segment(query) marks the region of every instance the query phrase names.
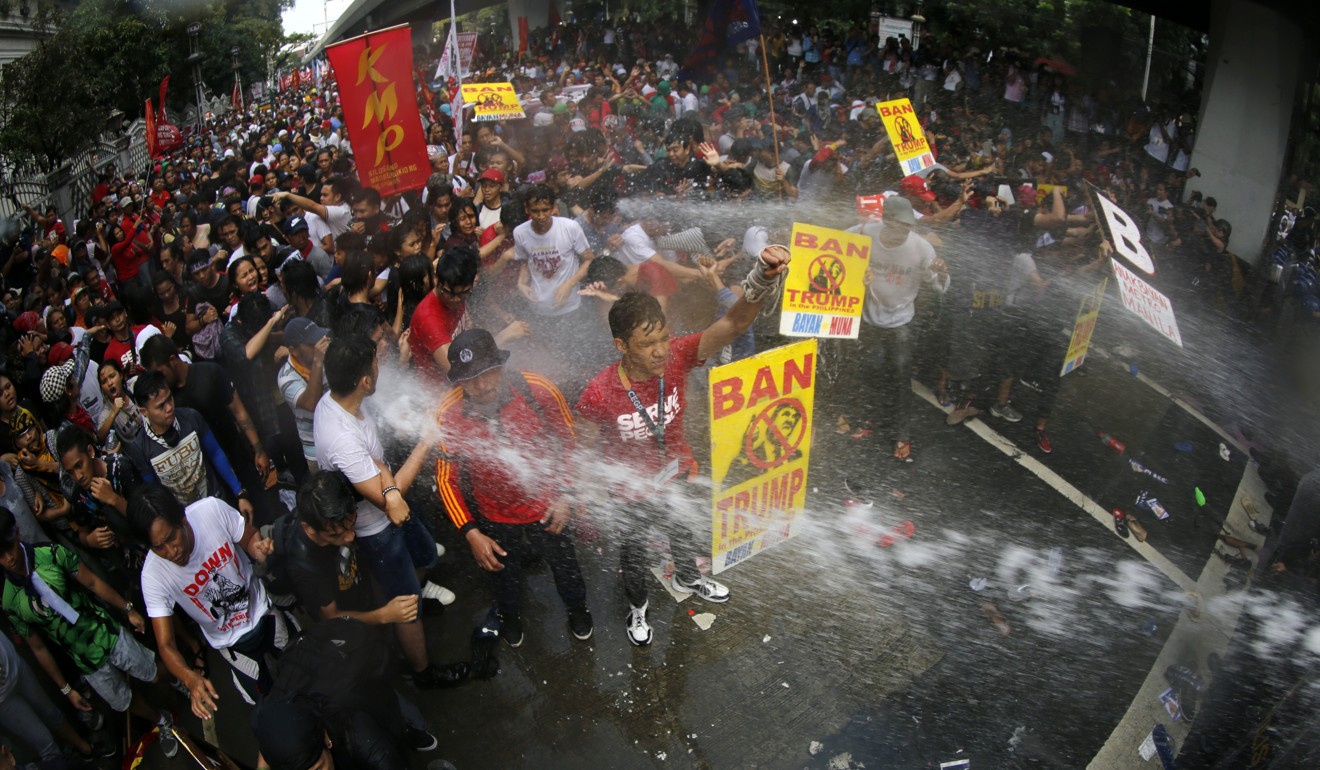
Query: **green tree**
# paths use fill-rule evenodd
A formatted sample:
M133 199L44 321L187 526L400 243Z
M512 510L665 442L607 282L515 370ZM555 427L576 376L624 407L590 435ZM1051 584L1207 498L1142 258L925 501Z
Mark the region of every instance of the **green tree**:
M168 102L178 108L192 101L192 76L187 29L192 23L200 23L201 79L211 93L227 94L234 83L233 49L237 49L238 70L245 83L266 78L267 62L286 43L279 15L293 0L208 0L185 3L172 0L85 0L69 7L41 6L34 22L47 33L34 52L6 66L0 74L0 155L19 167L55 168L106 129L106 120L116 109L130 118L141 117L145 99L156 97L158 83L167 73L173 77Z

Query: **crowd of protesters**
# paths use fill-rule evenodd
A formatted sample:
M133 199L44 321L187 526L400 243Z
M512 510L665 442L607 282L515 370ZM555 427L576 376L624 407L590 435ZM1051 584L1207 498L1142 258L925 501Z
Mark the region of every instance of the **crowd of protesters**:
M608 498L627 522L618 538L629 642L649 644L647 525L670 536L674 589L723 603L731 591L698 568L699 538L679 517L698 466L685 426L689 373L782 343L762 306L774 301L794 220L857 230L873 240L861 334L843 365L879 398L830 417L847 434L874 418L887 456L913 462L911 375L930 382L955 424L986 410L1000 420L1022 421L1011 395L1019 382L1046 392L1033 415L1039 451L1052 451L1047 426L1062 353L1057 335L1107 267L1085 185L1094 184L1141 221L1144 241L1173 277L1161 287L1176 298L1231 309L1241 276L1227 248L1232 229L1212 198L1181 200L1195 128L1182 110L1144 107L1086 88L1032 55L939 42L879 41L859 26L833 35L806 24L766 30L769 90L756 41L722 53L711 71L682 72L688 39L670 30L623 23L559 27L535 33L522 57L484 49L478 78L513 81L528 114L524 120L472 123L455 137L444 82L421 101L432 173L425 188L385 197L360 183L333 81L317 82L218 120L148 169L103 168L82 219L25 200L31 230L4 255L6 361L0 380L0 554L4 616L75 711L129 710L159 726L163 749L177 752L169 711L150 682L174 683L198 718L217 712L216 676L229 677L257 710L252 724L270 767L306 770L330 754L346 766L395 767L437 743L402 689L359 687L383 679L421 689L458 686L488 666L433 662L420 618L457 599L429 576L449 542L462 543L491 578L499 637L515 648L525 639L519 597L525 552L540 553L551 568L571 636L586 641L595 629L573 537L577 519ZM0 638L0 721L44 760L99 752L49 699L34 674ZM874 104L908 96L941 164L931 173L902 177ZM882 216L859 211L856 196L886 194ZM425 412L399 416L396 406L419 392Z

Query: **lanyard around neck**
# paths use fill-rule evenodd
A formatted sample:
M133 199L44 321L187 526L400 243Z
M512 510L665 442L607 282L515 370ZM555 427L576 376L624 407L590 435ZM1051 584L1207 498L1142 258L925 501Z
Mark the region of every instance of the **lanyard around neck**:
M634 408L644 421L662 453L665 448L665 407L666 391L664 374L660 376L657 389L657 410L658 420L652 419L631 384L624 370L622 362L620 362L618 369L620 379Z

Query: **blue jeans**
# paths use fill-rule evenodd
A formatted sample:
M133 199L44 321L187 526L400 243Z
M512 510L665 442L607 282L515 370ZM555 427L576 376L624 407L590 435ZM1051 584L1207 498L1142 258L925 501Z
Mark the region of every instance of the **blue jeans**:
M375 579L386 600L403 595L419 595L421 587L415 571L432 568L438 559L436 551L436 541L419 516L413 515L401 526L390 525L379 533L357 539L359 554Z
M28 665L20 659L17 669L5 674L16 680L13 691L0 704L0 727L31 746L43 761L57 758L61 752L52 734L62 726L65 720L63 713L47 696L38 680Z

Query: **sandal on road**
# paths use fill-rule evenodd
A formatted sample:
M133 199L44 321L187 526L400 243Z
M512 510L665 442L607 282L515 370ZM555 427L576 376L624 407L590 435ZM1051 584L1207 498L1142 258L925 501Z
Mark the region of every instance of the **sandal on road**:
M896 442L893 456L895 460L907 463L912 463L913 459L911 453L911 442L906 440Z

